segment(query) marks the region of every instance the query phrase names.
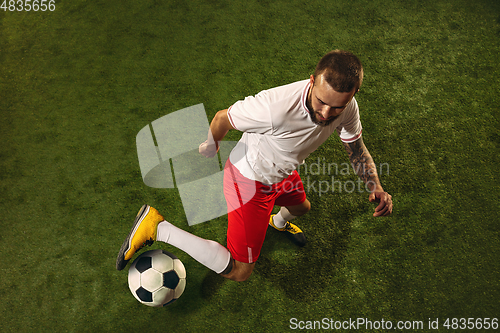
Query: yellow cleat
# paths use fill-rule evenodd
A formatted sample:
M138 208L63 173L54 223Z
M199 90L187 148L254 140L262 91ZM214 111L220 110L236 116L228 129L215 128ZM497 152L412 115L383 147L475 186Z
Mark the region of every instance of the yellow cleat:
M301 229L294 224L293 224L288 221L286 223L284 227L282 228L277 228L274 224L273 218L274 214L270 216L270 218L269 225L275 229L282 232L286 232L287 237L293 242L297 245L303 247L306 243L306 238L304 234Z
M146 246L150 246L156 239L157 227L160 222L164 220L164 219L155 208L148 205L143 205L136 216L132 229L122 245L119 252L116 262L116 266L117 270L122 270L137 251Z

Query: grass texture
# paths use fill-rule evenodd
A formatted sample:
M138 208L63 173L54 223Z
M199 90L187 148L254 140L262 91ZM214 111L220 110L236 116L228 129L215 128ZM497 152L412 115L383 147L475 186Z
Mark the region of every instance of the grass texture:
M493 0L259 1L198 0L188 1L103 1L59 0L53 12L0 11L0 307L2 332L282 332L290 330L290 319L309 320L363 318L373 321L421 321L440 319L440 332L446 318L500 318L500 265L499 106L500 2ZM161 310L140 305L128 291L126 271L114 270L116 254L143 202L158 208L169 221L199 236L225 243L226 216L189 228L176 189L151 189L142 182L134 139L140 129L163 115L203 102L209 119L237 100L272 87L308 78L321 56L332 49L348 49L359 56L365 67L365 81L357 98L361 112L364 140L378 165L385 164L381 178L384 188L393 195L395 207L391 218L372 218L374 205L368 202L368 192L350 191L348 185L358 180L352 171L311 172L305 168L301 171L313 210L297 221L311 242L300 250L276 233L269 231L253 276L245 284L223 280L179 250L164 244L152 245L175 253L184 262L188 274L186 291L177 302ZM337 136L333 136L305 162L340 165L349 162ZM345 187L324 194L313 188L330 181L332 176ZM226 140L237 140L241 133L230 131ZM386 331L365 328L360 331Z

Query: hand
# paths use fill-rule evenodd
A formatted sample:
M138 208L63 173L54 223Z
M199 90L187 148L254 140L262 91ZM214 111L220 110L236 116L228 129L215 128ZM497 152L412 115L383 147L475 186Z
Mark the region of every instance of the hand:
M217 153L219 149L218 145L214 143L215 144L210 144L209 145L208 140L200 144L199 149L199 153L208 158L210 158L214 157Z
M375 209L375 213L372 215L376 217L379 216L387 216L391 214L393 208L392 197L389 193L381 191L375 191L370 194L369 199L370 202L379 202L379 204Z

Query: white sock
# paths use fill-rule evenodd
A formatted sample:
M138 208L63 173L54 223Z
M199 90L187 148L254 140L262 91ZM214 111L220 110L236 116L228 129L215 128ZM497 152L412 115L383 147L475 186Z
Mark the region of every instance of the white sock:
M273 221L274 225L278 228L283 228L288 220L289 221L290 221L296 218L296 216L292 215L286 207L282 206L279 212L273 217Z
M214 241L201 238L179 228L166 221L158 223L157 234L157 241L161 241L174 246L183 251L202 264L217 273L223 272L227 267L231 258L230 252L222 245Z

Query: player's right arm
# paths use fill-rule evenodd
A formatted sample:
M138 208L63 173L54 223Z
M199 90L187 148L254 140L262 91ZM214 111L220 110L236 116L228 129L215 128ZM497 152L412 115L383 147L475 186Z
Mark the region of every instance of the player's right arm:
M211 122L207 140L199 145L199 153L206 157L213 157L216 155L219 148L219 143L224 137L230 129L234 129L234 127L232 126L228 116L228 109L225 109L218 112L217 113Z

